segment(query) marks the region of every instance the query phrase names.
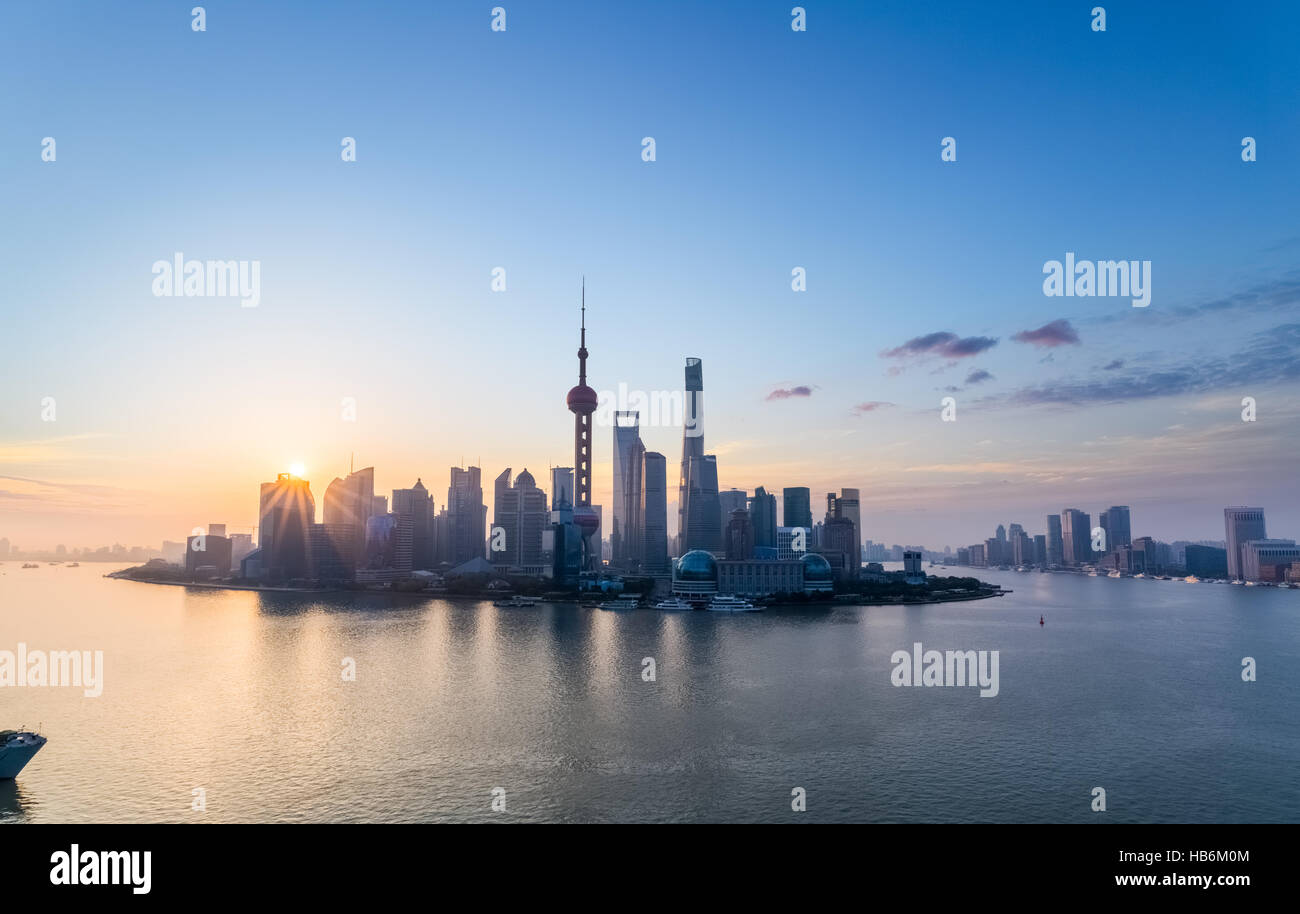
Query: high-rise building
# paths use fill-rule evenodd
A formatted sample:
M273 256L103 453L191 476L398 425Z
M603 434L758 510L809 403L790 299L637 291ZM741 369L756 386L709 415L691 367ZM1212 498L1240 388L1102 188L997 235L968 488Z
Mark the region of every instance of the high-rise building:
M662 453L648 451L644 456L642 514L644 525L643 543L644 555L644 570L651 574L666 574L670 570L667 543L667 509L666 458Z
M687 358L685 373L683 446L679 490L678 554L682 555L691 550L703 550L718 554L722 553L722 518L716 457L704 454L703 423L704 404L701 359Z
M1033 535L1033 563L1039 565L1044 565L1047 561L1047 537L1042 534Z
M572 507L574 503L573 472L573 467L555 467L550 469L551 483L551 503L553 508L557 508L562 504Z
M777 512L775 496L766 492L764 487L760 486L755 489L753 497L749 501L749 508L754 531L755 548L775 548L776 544Z
M1108 551L1118 546L1128 546L1132 544L1130 516L1130 510L1128 506L1113 506L1103 513L1103 526L1106 531L1106 547Z
M786 527L803 527L811 530L812 522L810 496L810 490L806 487L786 487L783 491L783 510L782 525Z
M507 468L496 480L493 523L490 539L490 559L495 564L532 571L542 569L543 533L550 523L545 491L536 486L534 478L526 469L510 484L511 469Z
M1224 508L1228 578L1235 580L1243 580L1243 547L1247 542L1267 539L1264 508L1235 506Z
M1092 562L1090 515L1078 509L1066 508L1060 513L1063 556L1061 564L1070 565L1086 564Z
M1064 549L1060 514L1047 515L1046 554L1045 562L1050 565L1059 565L1064 563Z
M829 560L833 568L839 569L843 579L853 579L857 577L861 566L857 532L852 521L847 516L829 517L824 523L818 548L819 553Z
M754 530L748 510L744 508L734 510L730 513L725 535L725 548L727 560L739 561L752 558L754 553Z
M639 570L643 561L642 537L644 530L642 511L645 448L639 434L639 413L635 411L615 411L613 434L613 506L610 538L611 546L611 561L614 567L629 571Z
M587 383L586 363L589 354L585 344L585 283L584 279L581 312L579 360L579 382L567 393L566 404L575 417L574 448L574 503L571 521L581 529L584 552L583 567L593 571L601 565L600 514L592 509L591 500L593 461L592 415L599 405L599 395Z
M452 565L458 565L475 558L483 557L485 545L487 507L483 502L481 482L481 468L472 466L467 468L450 467L450 483L446 505L448 514L447 529L448 542L447 559Z
M853 576L856 577L861 564L860 496L857 488L842 488L839 497L832 493L827 493L827 506L826 523L828 527L832 519L841 519L850 521L853 525L854 540L848 562L853 568ZM819 538L819 542L824 548L827 544L825 538L828 534L824 530Z
M722 518L727 521L735 510L748 510L748 493L744 490L733 488L719 492L719 504Z
M392 511L393 515L410 517L412 529L412 565L414 569L431 569L435 566L434 543L434 501L418 477L417 482L410 489L393 489L392 494Z
M365 525L368 518L376 513L387 513L387 506L377 512L374 503L374 467L367 467L357 471L350 471L347 477L334 479L326 488L323 506L323 523L335 527L346 526L352 529L355 540L352 552L358 556L364 547Z
M288 580L308 577L310 570L309 529L315 518L315 505L308 481L286 473L278 474L275 482L262 484L260 488L258 550L260 554L258 564L264 577L269 580Z

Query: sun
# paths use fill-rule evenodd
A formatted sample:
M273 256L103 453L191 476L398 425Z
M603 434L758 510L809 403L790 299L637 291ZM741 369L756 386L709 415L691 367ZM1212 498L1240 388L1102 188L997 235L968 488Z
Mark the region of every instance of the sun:
M305 465L301 462L295 462L290 465L289 470L290 474L298 478L305 478Z

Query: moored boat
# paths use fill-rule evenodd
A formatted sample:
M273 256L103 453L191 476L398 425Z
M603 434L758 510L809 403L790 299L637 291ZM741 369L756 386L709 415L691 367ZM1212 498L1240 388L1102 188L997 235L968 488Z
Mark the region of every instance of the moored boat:
M760 611L760 607L732 595L724 594L717 594L710 602L707 607L709 611L722 612L749 612Z
M46 744L47 738L31 731L15 730L0 730L0 780L15 778L28 762Z

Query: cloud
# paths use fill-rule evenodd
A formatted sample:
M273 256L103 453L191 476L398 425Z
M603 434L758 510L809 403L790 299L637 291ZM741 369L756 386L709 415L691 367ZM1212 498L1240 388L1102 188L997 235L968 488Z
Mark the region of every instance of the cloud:
M803 398L810 397L814 389L806 385L800 385L790 388L779 388L770 392L765 399L768 401L786 399L799 397Z
M860 416L880 409L894 406L895 404L889 402L879 401L867 401L855 405L852 409L854 414Z
M1115 359L1103 367L1102 370L1107 371L1115 371L1125 366L1125 360L1121 359Z
M974 356L991 348L997 344L998 339L987 337L959 337L954 333L947 331L940 331L913 338L897 347L880 352L881 357L898 359L919 358L938 356L950 359L959 359Z
M964 383L972 385L995 379L993 375L984 369L975 369L967 376Z
M1078 345L1080 341L1078 334L1067 319L1062 318L1050 322L1036 329L1022 331L1013 335L1012 339L1017 342L1026 343L1045 348L1052 348L1063 345Z
M1139 367L1125 371L1116 369L1105 377L1067 378L1017 390L1007 396L1006 401L1014 405L1052 405L1072 407L1196 394L1221 393L1248 385L1300 381L1300 322L1280 325L1255 335L1243 350L1224 358L1194 358L1168 366ZM991 402L996 398L986 398L982 402Z

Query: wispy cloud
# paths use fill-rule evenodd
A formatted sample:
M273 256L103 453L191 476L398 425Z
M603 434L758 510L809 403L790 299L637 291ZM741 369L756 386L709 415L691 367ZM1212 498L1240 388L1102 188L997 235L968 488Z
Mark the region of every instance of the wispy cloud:
M852 411L855 415L859 416L885 408L893 407L895 404L889 402L879 401L867 401L858 404L852 407Z
M1013 341L1030 344L1042 348L1053 348L1064 345L1080 345L1080 338L1068 319L1060 318L1033 330L1020 331L1012 336Z
M806 385L801 385L789 388L780 388L772 390L765 399L768 401L789 399L792 398L806 398L811 396L813 392L813 388Z
M935 356L953 360L975 356L995 346L999 340L995 338L979 336L961 337L951 331L939 331L910 339L901 345L881 352L881 357L902 360Z
M1018 405L1081 406L1193 394L1220 393L1229 388L1241 389L1242 385L1275 383L1300 380L1300 323L1280 325L1253 337L1251 343L1239 352L1228 357L1187 359L1181 363L1164 366L1138 367L1125 371L1116 368L1103 377L1065 378L1019 389L1006 396L1005 401ZM992 402L998 398L990 397L980 402Z

